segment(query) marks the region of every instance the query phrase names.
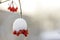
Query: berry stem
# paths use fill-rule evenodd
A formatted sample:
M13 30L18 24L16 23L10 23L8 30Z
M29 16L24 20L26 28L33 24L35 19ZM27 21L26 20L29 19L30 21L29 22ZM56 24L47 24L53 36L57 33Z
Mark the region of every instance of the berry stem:
M20 8L20 15L22 19L22 12L21 1L19 0Z

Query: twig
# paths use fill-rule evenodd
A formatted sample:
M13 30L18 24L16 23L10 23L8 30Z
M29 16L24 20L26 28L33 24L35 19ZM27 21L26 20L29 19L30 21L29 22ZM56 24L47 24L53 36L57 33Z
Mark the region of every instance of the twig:
M22 19L22 12L21 1L19 0L20 8L20 15Z
M7 1L0 2L0 4L6 2L10 0L5 0Z

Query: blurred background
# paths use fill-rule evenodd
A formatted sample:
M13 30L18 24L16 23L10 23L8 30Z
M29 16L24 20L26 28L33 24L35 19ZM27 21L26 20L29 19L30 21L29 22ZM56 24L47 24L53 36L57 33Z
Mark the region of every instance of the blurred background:
M23 17L27 22L29 31L29 35L27 39L25 40L60 40L60 0L21 0L22 7ZM15 20L16 19L20 17L19 13L20 11L18 8L18 12L16 13L9 12L7 9L9 5L8 5L10 1L4 2L5 1L7 0L0 0L2 2L3 2L5 3L1 3L0 6L0 40L24 40L24 36L22 35L21 35L18 37L14 36L12 33L12 27L13 23ZM15 1L18 7L20 6L19 5L18 0L14 0L14 3Z

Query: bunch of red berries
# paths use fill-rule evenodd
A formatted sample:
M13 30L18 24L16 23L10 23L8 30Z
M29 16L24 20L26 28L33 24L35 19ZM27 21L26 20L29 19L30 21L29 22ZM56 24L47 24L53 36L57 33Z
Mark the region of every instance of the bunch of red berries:
M13 0L12 3L9 5L8 10L11 12L17 12L18 8L17 5L15 8L14 6L13 2L14 4Z

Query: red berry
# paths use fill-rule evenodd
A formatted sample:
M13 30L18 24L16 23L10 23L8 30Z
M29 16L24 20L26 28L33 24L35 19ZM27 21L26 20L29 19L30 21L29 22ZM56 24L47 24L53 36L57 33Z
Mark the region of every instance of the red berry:
M14 36L17 32L15 31L13 31Z
M26 38L28 35L28 30L21 30L17 31L14 31L13 34L17 36L20 36L18 35L23 34Z
M9 6L8 9L9 10L12 12L17 12L18 8L17 6L16 9L13 5L13 7Z

